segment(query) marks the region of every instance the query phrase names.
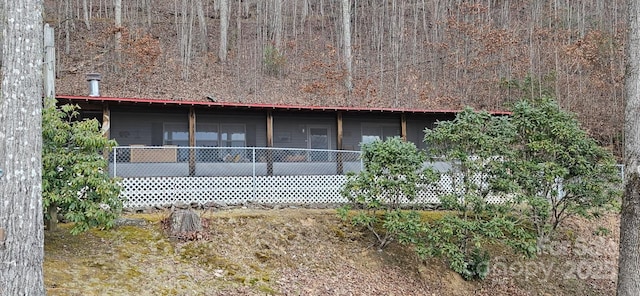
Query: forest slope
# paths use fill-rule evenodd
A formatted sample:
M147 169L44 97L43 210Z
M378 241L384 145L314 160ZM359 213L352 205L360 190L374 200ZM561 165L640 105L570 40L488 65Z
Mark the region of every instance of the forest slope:
M344 60L341 0L264 0L229 1L227 50L220 52L221 43L220 0L153 0L122 1L122 26L116 27L114 1L60 1L46 0L45 21L56 28L57 66L57 94L87 95L85 72L100 72L103 76L101 90L103 96L130 97L182 100L203 100L208 96L220 101L254 103L455 109L468 105L481 109L507 109L516 99L546 95L556 96L563 107L577 113L585 128L604 145L609 146L619 154L622 124L625 31L626 27L626 0L552 1L473 1L437 0L351 1L351 40L354 89L350 91L344 86L347 73Z

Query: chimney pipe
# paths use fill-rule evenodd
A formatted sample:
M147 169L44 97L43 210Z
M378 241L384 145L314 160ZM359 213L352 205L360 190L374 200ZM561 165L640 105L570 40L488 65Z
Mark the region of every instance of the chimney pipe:
M86 73L86 78L89 83L89 96L94 97L98 97L100 96L99 89L99 82L101 79L101 75L98 73Z

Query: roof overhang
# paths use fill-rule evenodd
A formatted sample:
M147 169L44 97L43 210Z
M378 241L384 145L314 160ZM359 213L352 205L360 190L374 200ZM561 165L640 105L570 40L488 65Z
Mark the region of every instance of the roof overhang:
M353 107L327 106L313 106L291 105L243 103L223 102L190 101L186 100L169 100L141 98L126 98L104 97L82 96L60 95L55 95L58 100L66 101L76 103L112 103L132 105L172 106L191 106L204 108L231 109L245 109L268 110L291 111L313 111L336 112L340 111L349 112L397 113L430 114L456 114L462 110L452 110L442 109L438 110L426 109L390 108L375 108ZM496 115L508 115L512 112L502 111L487 111L491 114Z

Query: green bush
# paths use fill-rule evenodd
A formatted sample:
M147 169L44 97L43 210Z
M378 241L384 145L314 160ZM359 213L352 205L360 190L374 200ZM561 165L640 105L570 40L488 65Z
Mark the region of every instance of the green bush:
M394 239L414 247L421 257L439 257L447 260L451 268L468 280L487 277L491 245L505 245L527 256L534 256L542 245L553 237L554 231L567 216L577 214L587 217L597 217L600 211L613 204L619 195L619 182L613 157L610 152L597 145L581 128L573 115L564 111L550 98L517 102L511 116L496 116L466 108L451 121L439 122L435 128L425 130L425 143L429 148L426 155L412 144L396 139L364 145L362 155L365 169L357 175L350 175L342 194L363 210L350 217L348 208L340 209L340 215L354 224L364 226L375 234L381 248ZM440 220L424 221L417 212L401 210L401 205L413 201L419 186L438 188L437 180L450 182L450 188L440 190L439 199L446 213ZM438 172L422 169L425 159L446 163L449 167Z
M101 135L98 120L77 120L78 112L78 106L66 105L57 108L55 99L47 99L43 111L43 207L45 211L45 220L50 231L56 227L58 211L69 221L75 224L70 230L74 235L83 232L92 227L111 227L115 218L120 214L123 202L119 197L120 187L116 180L109 177L107 162L102 154L116 145L115 141L109 140Z
M418 253L424 257L441 257L447 259L451 268L468 280L477 278L482 279L487 276L490 257L487 246L503 243L512 247L517 251L532 256L535 252L535 240L523 221L513 216L514 203L509 194L517 187L511 180L503 178L509 174L504 166L504 159L514 152L508 145L515 134L508 117L496 117L484 112L475 112L467 107L451 121L440 122L435 129L425 130L425 142L429 148L429 155L432 161L444 161L450 165L450 169L440 172L441 178L450 180L451 190L442 190L440 197L441 205L450 212L442 219L425 226L422 233L408 233L415 238Z
M426 178L430 176L429 172L422 169L425 159L425 154L412 143L404 141L397 137L381 141L376 141L362 146L362 157L364 169L357 174L348 174L348 179L341 194L350 201L352 205L363 210L358 212L353 216L348 215L350 206L340 209L339 214L344 220L349 219L352 224L365 227L375 235L378 241L378 247L383 248L391 242L397 234L393 225L401 223L406 218L406 214L401 211L401 205L414 200L420 184L424 183Z
M574 115L563 110L551 98L542 98L536 101L521 101L514 107L511 121L515 132L510 145L516 152L504 161L504 166L509 169L511 179L518 187L517 192L521 202L525 204L522 213L527 216L535 228L538 239L540 243L550 240L555 230L567 216L576 214L589 218L598 216L602 210L612 205L621 194L614 184L620 184L614 157L611 152L600 146L582 130Z
M441 202L445 208L452 210L455 214L434 223L433 227L427 228L419 248L422 254L446 257L452 268L467 278L483 278L470 267L475 265L477 252L485 254L483 245L499 242L512 246L516 250L532 256L545 243L552 239L553 233L565 218L575 213L587 217L596 217L602 209L613 204L619 194L614 185L618 182L614 159L610 152L596 144L580 127L574 115L564 111L551 99L544 97L536 100L527 100L517 103L509 117L496 117L483 112L476 113L467 108L452 121L439 123L436 129L426 130L425 141L430 148L430 156L444 159L452 166L451 170L441 173L452 180L452 190L441 195Z

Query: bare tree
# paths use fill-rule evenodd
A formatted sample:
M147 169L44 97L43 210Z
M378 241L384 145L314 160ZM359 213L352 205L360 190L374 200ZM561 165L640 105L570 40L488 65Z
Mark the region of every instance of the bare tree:
M404 40L403 36L404 26L404 1L402 4L395 0L391 0L391 9L391 45L390 43L394 65L394 84L393 88L394 92L394 107L398 106L400 100L399 96L400 82L400 65L403 53L402 48Z
M70 11L70 0L66 0L64 3L64 16L62 22L64 23L65 39L65 54L70 54L70 38L71 30L70 26L71 22Z
M310 5L309 0L302 0L302 16L301 16L303 24L305 22L307 17L309 14L309 7Z
M4 43L4 34L1 30L0 33L0 68L2 67L3 63L3 57L4 59L3 52L3 48L2 44ZM4 2L0 0L0 21L4 21L6 15L5 13L5 9ZM3 77L3 73L1 71L0 73L0 81L1 81Z
M89 9L87 4L87 0L83 0L82 5L83 3L83 10L84 22L87 29L87 30L91 30L90 21L90 16Z
M145 6L145 10L147 14L147 26L150 31L152 24L152 6L153 8L152 0L145 0L144 2Z
M198 19L200 33L201 45L201 51L206 53L209 49L208 42L207 25L204 11L203 0L196 0L195 2ZM225 3L229 0L222 0L227 7L228 12L228 5ZM222 14L221 17L222 20ZM228 25L228 20L227 23Z
M3 62L1 67L2 79L0 94L0 169L4 172L0 179L0 295L45 295L43 276L43 228L41 151L42 147L41 124L42 98L43 22L42 15L43 5L41 0L5 0L2 6L3 13L1 21L4 37L2 41Z
M115 10L115 38L114 40L115 44L115 51L117 64L121 64L121 54L122 50L121 46L122 32L122 0L114 0Z
M194 6L191 0L182 0L179 8L176 0L176 18L176 23L182 63L182 79L186 81L189 79L192 56L193 35L194 11ZM181 18L177 18L179 14Z
M351 14L350 9L351 5L350 0L342 0L342 13L343 33L344 61L347 73L346 72L345 85L349 92L353 91L352 72L352 64L351 41Z
M271 39L275 46L279 51L283 51L283 28L284 30L283 21L283 0L271 0L270 4L272 11L271 18L270 33Z
M226 62L228 47L227 41L227 36L229 21L229 5L228 0L221 0L219 6L220 4L220 44L218 57L221 62Z
M622 296L640 295L640 166L640 118L637 114L640 114L640 2L634 1L628 1L629 8L627 64L627 72L625 84L626 95L625 114L625 185L620 222L620 249L618 272L617 295Z

